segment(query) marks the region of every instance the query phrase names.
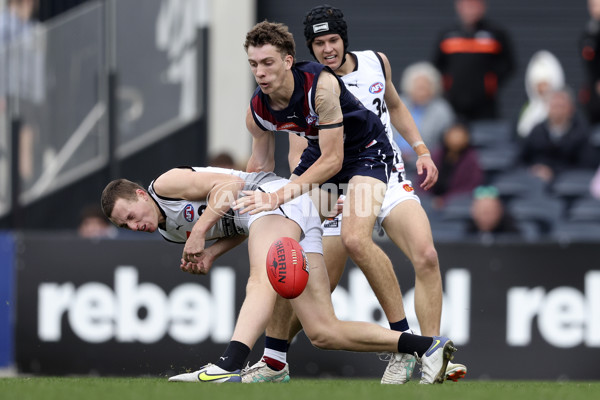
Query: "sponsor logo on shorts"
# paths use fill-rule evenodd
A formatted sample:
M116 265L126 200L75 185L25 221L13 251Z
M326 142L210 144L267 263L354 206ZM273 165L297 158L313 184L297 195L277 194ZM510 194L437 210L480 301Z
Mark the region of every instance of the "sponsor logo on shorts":
M404 184L403 187L406 192L413 192L414 190L414 188L410 185L408 184Z
M338 219L332 219L330 220L326 220L324 223L323 227L326 228L336 228L339 226L339 222Z

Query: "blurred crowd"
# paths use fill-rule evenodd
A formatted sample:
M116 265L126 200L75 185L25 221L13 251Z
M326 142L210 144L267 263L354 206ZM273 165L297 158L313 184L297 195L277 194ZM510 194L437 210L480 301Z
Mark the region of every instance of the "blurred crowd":
M509 79L517 79L511 34L487 15L486 0L454 0L458 23L439 32L432 59L414 63L404 70L399 87L403 98L432 154L439 171L439 180L433 189L426 192L418 188L419 178L414 170L415 155L400 135L396 135L410 177L416 184L422 203L428 211L435 237L455 239L460 237L491 242L505 238L533 240L600 239L600 0L588 0L589 20L582 30L578 51L586 76L582 88L572 88L566 85L561 60L545 49L540 49L530 58L523 81L527 100L516 119L499 114L498 95Z
M414 170L416 155L400 135L396 135L409 177L415 184L422 202L428 213L437 239L463 237L483 238L487 241L503 236L519 237L535 240L547 238L600 238L600 0L587 0L589 19L581 28L580 36L572 38L585 75L582 87L568 87L560 58L542 47L530 57L524 76L517 76L513 43L516 38L489 14L485 0L454 0L456 23L439 31L429 60L421 60L405 68L398 85L402 100L408 108L440 172L437 184L429 191L418 190L419 178ZM0 14L0 35L3 46L22 39L35 27L36 15L44 3L37 0L7 0ZM25 182L33 176L33 170L44 168L49 154L32 151L32 144L40 134L36 127L25 123L20 130L20 175ZM500 114L499 95L509 80L522 80L527 100L516 117ZM245 169L243 164L225 152L213 156L209 165ZM13 88L0 83L0 116L5 112L5 97ZM496 225L478 222L479 215L498 215ZM101 229L88 229L101 236L113 234ZM31 89L30 103L40 101ZM64 1L78 5L82 0ZM26 100L21 107L29 107Z

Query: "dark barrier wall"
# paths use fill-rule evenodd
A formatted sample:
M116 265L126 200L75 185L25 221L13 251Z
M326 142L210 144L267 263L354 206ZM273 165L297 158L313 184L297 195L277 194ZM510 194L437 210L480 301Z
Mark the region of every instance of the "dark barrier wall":
M216 361L229 340L243 296L247 274L247 256L245 244L219 259L208 277L188 275L178 270L182 247L161 240L87 241L72 237L27 234L18 245L16 360L20 372L45 374L166 375ZM455 359L468 365L470 379L600 379L600 371L595 366L600 356L600 282L599 249L597 245L509 245L490 247L465 244L438 244L445 290L442 334L451 335L459 349ZM302 333L292 346L289 358L293 376L378 377L386 366L376 355L344 352L327 352L312 348ZM338 317L386 323L368 284L358 269L351 264L334 296L334 303ZM392 258L405 294L406 309L413 329L419 329L414 318L412 289L415 274L404 256L388 242L381 242L382 247ZM255 362L262 352L262 338L251 355L251 362Z

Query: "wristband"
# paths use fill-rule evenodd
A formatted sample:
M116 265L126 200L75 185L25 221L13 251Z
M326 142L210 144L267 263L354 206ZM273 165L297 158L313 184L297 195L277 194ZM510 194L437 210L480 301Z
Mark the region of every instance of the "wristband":
M414 142L411 146L414 150L417 146L421 145L425 145L426 144L422 141L418 141Z
M431 157L431 154L429 153L425 153L417 156L420 158L421 157Z

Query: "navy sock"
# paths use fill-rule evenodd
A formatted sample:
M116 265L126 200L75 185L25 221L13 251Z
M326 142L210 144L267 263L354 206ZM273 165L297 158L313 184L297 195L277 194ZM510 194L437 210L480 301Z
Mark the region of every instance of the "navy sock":
M429 348L433 342L433 338L407 333L402 333L399 339L398 344L398 353L405 353L413 355L417 353L418 357L422 357L423 355Z
M392 330L400 332L404 332L410 330L408 322L406 318L405 318L401 320L393 323L389 321L390 329Z
M267 348L281 352L287 352L289 347L287 340L279 339L267 336L265 338L265 348Z
M227 371L231 372L242 368L243 364L247 358L251 350L248 346L240 342L236 341L231 341L223 354L220 358L215 364L219 367Z

